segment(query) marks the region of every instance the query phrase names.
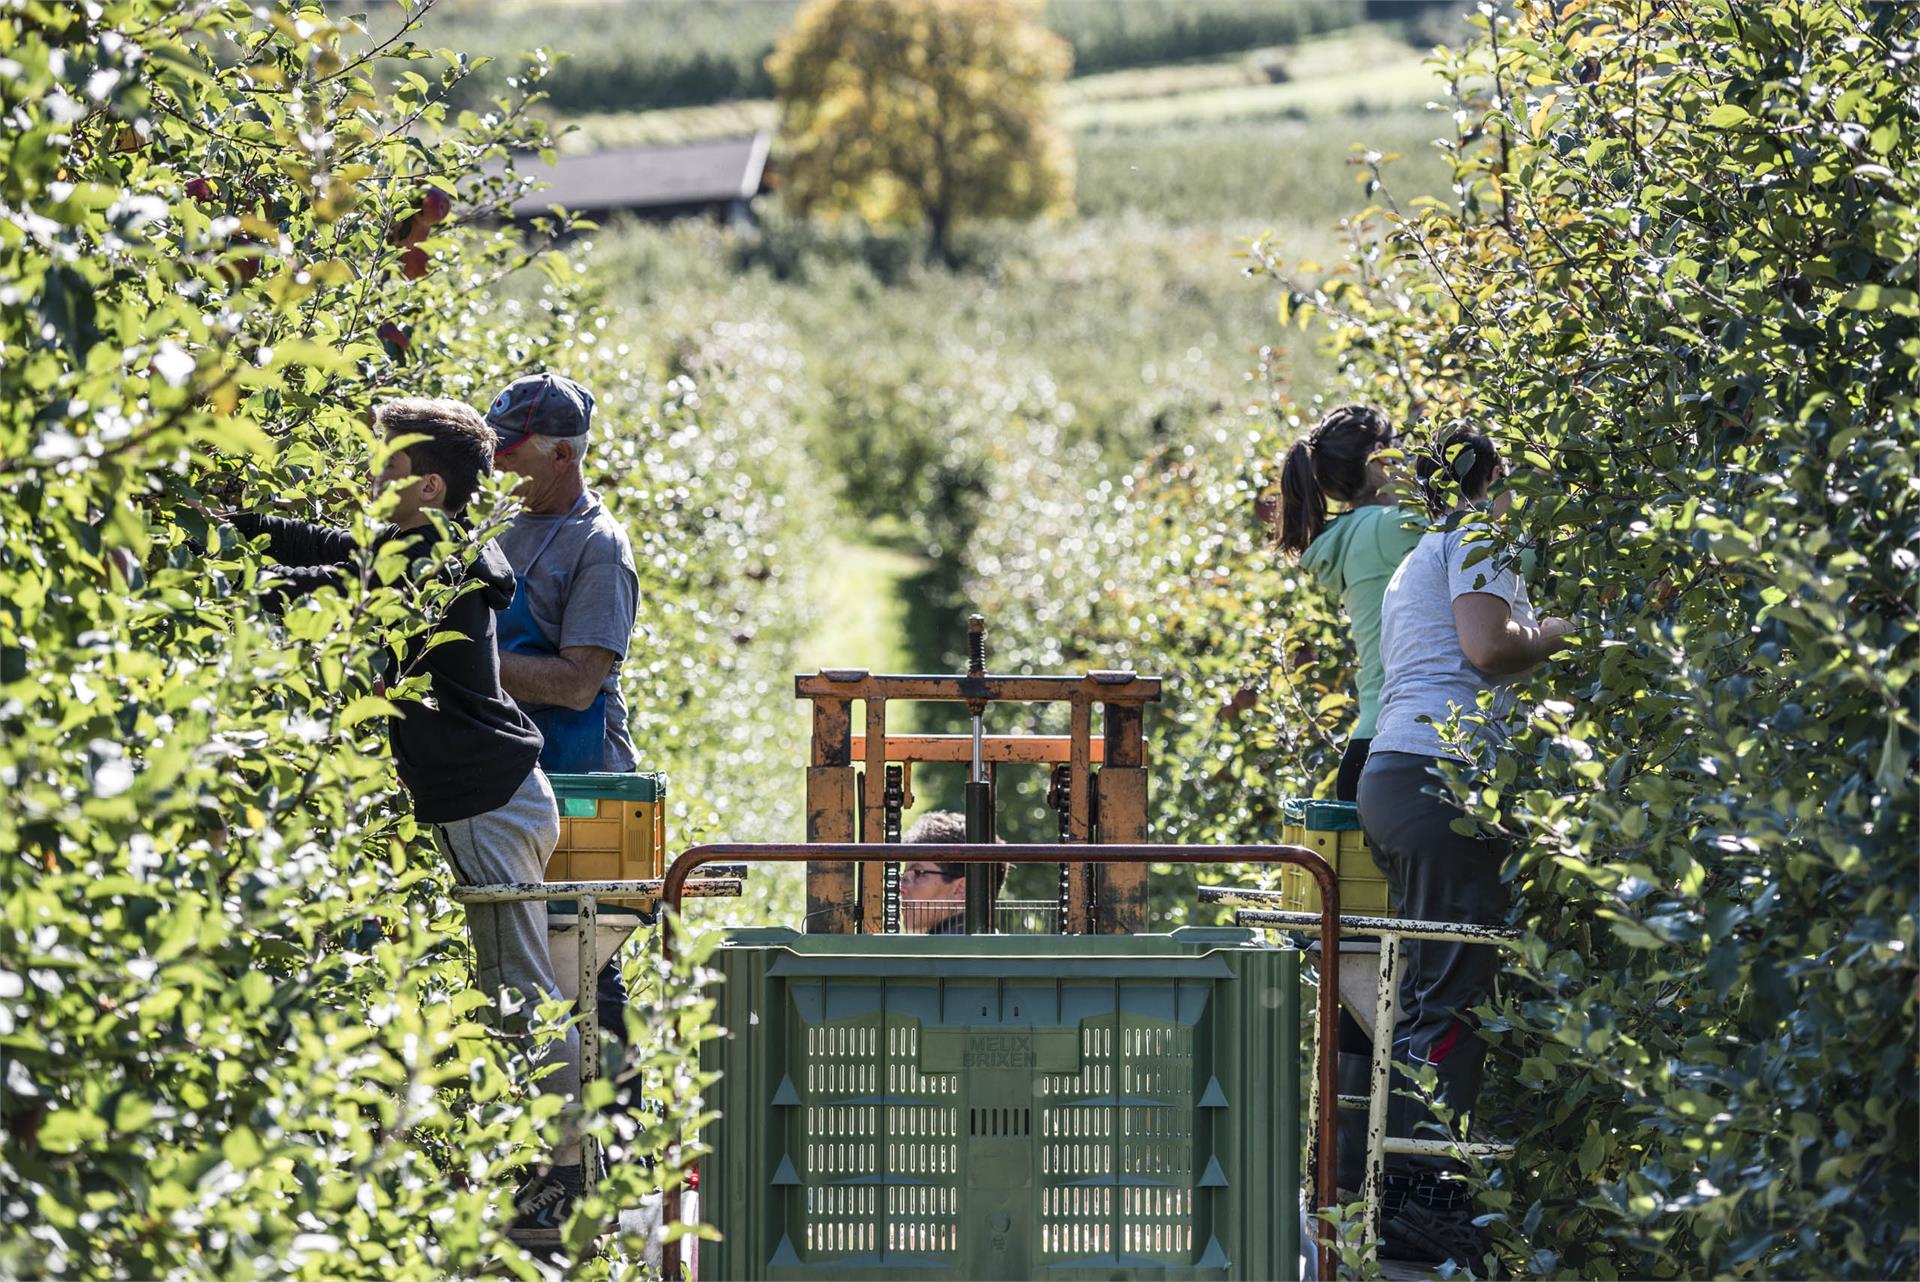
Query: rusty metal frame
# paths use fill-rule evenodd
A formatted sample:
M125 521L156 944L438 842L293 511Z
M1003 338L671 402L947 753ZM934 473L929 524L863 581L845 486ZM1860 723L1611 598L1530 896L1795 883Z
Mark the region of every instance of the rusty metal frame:
M1390 1154L1490 1160L1512 1155L1513 1146L1509 1143L1413 1139L1387 1136L1388 1101L1392 1090L1391 1050L1400 990L1407 962L1402 946L1404 940L1432 940L1514 948L1521 942L1522 932L1508 927L1378 916L1350 915L1341 918L1341 928L1354 935L1378 937L1380 947L1367 1096L1367 1134L1363 1186L1365 1257L1376 1260L1383 1227L1385 1157ZM1235 911L1234 924L1262 930L1298 930L1315 925L1317 914L1282 908L1240 908ZM1202 903L1284 904L1284 892L1232 886L1202 887L1199 898ZM1361 1101L1317 1091L1309 1106L1315 1115L1338 1115L1337 1105Z
M874 674L861 670L847 671L830 669L796 677L796 696L803 699L843 701L898 700L926 702L1052 702L1144 705L1160 698L1162 679L1122 670L1097 670L1081 675L989 675L985 676Z
M983 736L983 759L994 764L1010 763L1043 765L1068 763L1070 757L1072 737L1063 735L1014 734ZM883 755L887 761L899 763L967 763L971 755L971 736L963 734L888 734L884 736ZM851 735L850 755L855 760L865 760L868 755L868 737L864 732ZM1105 759L1104 740L1091 741L1091 764L1100 765Z
M1088 847L1088 861L1137 869L1143 878L1152 864L1281 864L1304 868L1315 880L1322 900L1318 916L1322 973L1316 1000L1316 1019L1321 1030L1337 1027L1340 922L1338 877L1323 857L1305 847L1286 845L1180 845L1116 844ZM677 923L691 875L700 867L724 861L752 863L803 863L823 858L851 863L882 863L893 853L885 846L855 843L714 843L687 848L667 870L661 895L660 941L663 961L671 969ZM1317 1273L1322 1282L1336 1277L1336 1249L1330 1220L1322 1213L1338 1209L1337 1176L1338 1142L1336 1109L1320 1108L1315 1121ZM1057 863L1061 848L1052 844L938 845L924 847L929 858L962 863ZM1325 1034L1316 1039L1316 1080L1319 1099L1337 1098L1337 1038ZM680 1220L680 1189L677 1182L667 1191L662 1230ZM663 1270L669 1280L681 1277L678 1252L663 1246Z
M1079 675L890 675L858 669L828 669L795 678L795 697L812 701L812 744L807 775L807 841L822 846L870 841L883 829L884 804L878 782L890 762L906 766L905 787L911 793L911 766L922 762L971 762L974 743L970 735L894 735L887 728L889 700L961 703L974 710L992 702L1064 702L1070 705L1070 734L983 736L981 757L990 771L1007 762L1068 765L1070 777L1066 840L1075 844L1143 843L1147 835L1147 748L1144 727L1144 706L1160 698L1162 679L1122 670L1098 670ZM827 933L880 933L885 929L884 870L863 860L808 860L806 930ZM1062 929L1074 933L1127 933L1147 928L1146 871L1123 864L1099 874L1092 863L1054 856L1068 865ZM853 733L855 701L865 705L863 734ZM1102 735L1093 738L1093 706L1103 708Z

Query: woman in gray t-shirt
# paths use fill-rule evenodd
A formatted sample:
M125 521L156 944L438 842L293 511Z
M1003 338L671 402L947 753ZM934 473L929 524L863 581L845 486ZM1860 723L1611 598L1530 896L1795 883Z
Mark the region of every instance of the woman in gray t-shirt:
M1504 747L1513 679L1551 655L1571 628L1563 618L1537 620L1511 555L1490 538L1506 504L1485 500L1505 471L1492 442L1477 434L1455 433L1417 467L1436 516L1460 514L1424 535L1393 576L1383 598L1381 636L1383 683L1379 719L1357 796L1360 819L1397 911L1408 919L1495 925L1503 917L1508 897L1499 871L1506 851L1495 838L1455 833L1453 823L1464 816L1434 774L1439 758L1462 756L1438 731L1456 717L1483 753ZM1478 1092L1485 1046L1474 1033L1470 1010L1490 993L1498 961L1491 947L1409 939L1394 1038L1396 1057L1435 1068L1442 1099L1458 1117L1472 1111ZM1480 1254L1462 1184L1441 1178L1448 1164L1436 1159L1389 1157L1385 1233L1386 1254L1438 1263L1437 1253L1477 1267ZM1404 1136L1431 1118L1397 1095L1389 1106L1389 1133ZM1491 707L1481 710L1480 695L1492 691Z

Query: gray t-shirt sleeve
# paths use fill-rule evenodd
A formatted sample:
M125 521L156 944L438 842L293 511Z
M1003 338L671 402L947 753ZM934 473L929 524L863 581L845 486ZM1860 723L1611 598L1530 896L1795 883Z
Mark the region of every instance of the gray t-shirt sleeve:
M1519 580L1513 568L1511 556L1504 554L1498 543L1483 538L1467 539L1463 530L1447 535L1446 564L1450 599L1471 593L1482 593L1498 597L1512 605L1519 591Z
M562 649L589 646L608 650L621 658L626 657L637 612L637 579L633 572L617 562L608 561L579 567L568 593L557 646Z

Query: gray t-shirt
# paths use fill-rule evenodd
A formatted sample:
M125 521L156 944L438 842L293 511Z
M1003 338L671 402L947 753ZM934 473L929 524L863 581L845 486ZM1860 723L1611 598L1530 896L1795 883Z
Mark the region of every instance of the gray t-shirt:
M1426 533L1395 572L1383 596L1381 636L1382 686L1381 707L1370 751L1406 753L1434 757L1456 755L1442 741L1433 723L1446 724L1458 710L1468 717L1481 717L1477 699L1483 690L1496 692L1484 726L1473 727L1482 740L1498 747L1507 740L1506 720L1513 707L1512 678L1486 674L1469 662L1460 645L1452 607L1454 598L1477 591L1509 602L1514 620L1525 627L1536 623L1524 580L1516 573L1511 555L1503 556L1494 542L1466 539L1470 529L1487 530L1483 524Z
M618 656L604 683L606 723L606 756L600 769L631 772L637 762L618 676L636 623L638 581L628 536L592 493L578 514L555 516L522 513L497 541L518 575L525 575L524 591L536 627L556 651L577 645L604 648ZM530 571L526 562L538 554Z

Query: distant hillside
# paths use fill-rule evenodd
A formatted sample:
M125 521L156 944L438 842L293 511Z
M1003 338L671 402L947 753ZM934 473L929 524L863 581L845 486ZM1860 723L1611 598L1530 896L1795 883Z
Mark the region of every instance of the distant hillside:
M799 6L798 0L439 0L428 17L421 43L493 56L499 61L466 87L465 100L475 102L502 83L525 51L541 46L567 55L546 85L555 111L568 115L702 105L771 95L763 61ZM1077 75L1177 62L1290 43L1313 34L1348 27L1383 9L1382 0L1051 0L1045 20L1074 45ZM385 25L374 19L376 36Z

